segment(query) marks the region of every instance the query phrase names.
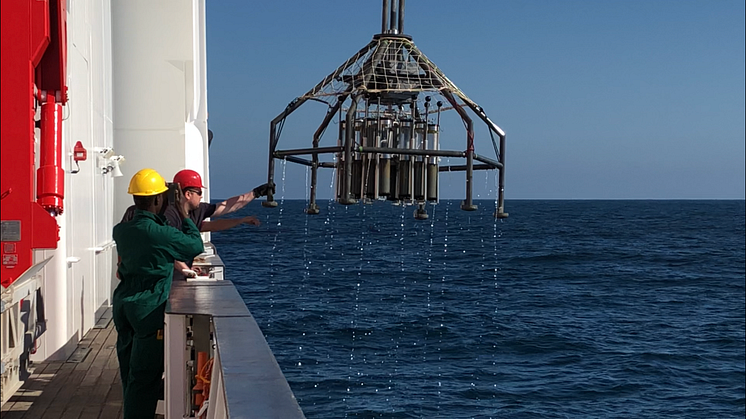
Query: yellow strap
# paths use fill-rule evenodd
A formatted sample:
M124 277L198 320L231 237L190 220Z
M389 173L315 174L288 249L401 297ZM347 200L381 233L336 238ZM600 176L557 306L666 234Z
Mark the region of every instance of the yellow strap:
M206 362L201 371L200 370L196 376L197 379L202 381L203 383L208 384L210 383L210 379L206 376L209 376L208 371L211 373L212 366L215 358L211 358Z

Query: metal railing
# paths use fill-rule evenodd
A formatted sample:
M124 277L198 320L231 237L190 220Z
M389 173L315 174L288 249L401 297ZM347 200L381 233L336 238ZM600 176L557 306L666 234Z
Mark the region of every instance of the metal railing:
M223 273L222 262L214 253L210 258L211 270L219 277L200 281L175 281L172 286L165 318L165 385L165 412L167 418L266 418L299 419L305 418L262 332L231 281L219 280ZM210 358L211 374L205 374L209 370L200 359L199 353L204 353ZM209 393L202 403L200 396L205 385L209 388Z
M28 373L29 352L34 345L37 339L46 329L44 310L40 296L41 292L41 277L38 272L52 259L50 257L34 265L25 272L9 287L2 287L0 298L0 405L4 404L22 385Z

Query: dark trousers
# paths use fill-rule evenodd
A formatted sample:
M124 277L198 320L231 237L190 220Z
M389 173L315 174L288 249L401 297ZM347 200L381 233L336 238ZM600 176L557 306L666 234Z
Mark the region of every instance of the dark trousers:
M155 306L149 305L147 301L140 301L129 298L118 299L116 291L113 300L113 318L118 335L116 346L124 395L123 399L124 419L152 419L155 415L156 406L160 393L162 376L164 369L164 348L163 335L165 303Z

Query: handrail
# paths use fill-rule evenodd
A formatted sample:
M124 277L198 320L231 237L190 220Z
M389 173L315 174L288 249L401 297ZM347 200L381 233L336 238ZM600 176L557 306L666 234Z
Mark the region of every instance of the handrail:
M260 418L305 419L304 415L259 327L231 281L177 281L173 283L166 311L166 417L188 417L190 412L191 376L185 373L191 352L183 349L192 342L196 349L198 341L212 338L213 371L208 405L206 418ZM198 328L200 318L209 320L209 327ZM191 332L191 338L187 340L187 331Z

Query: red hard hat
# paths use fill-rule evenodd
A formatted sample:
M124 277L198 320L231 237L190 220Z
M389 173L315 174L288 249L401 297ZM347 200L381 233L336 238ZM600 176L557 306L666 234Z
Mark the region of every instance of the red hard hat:
M174 177L173 182L179 184L182 190L189 188L204 188L202 183L202 179L199 173L195 171L187 169L185 169L178 172Z

